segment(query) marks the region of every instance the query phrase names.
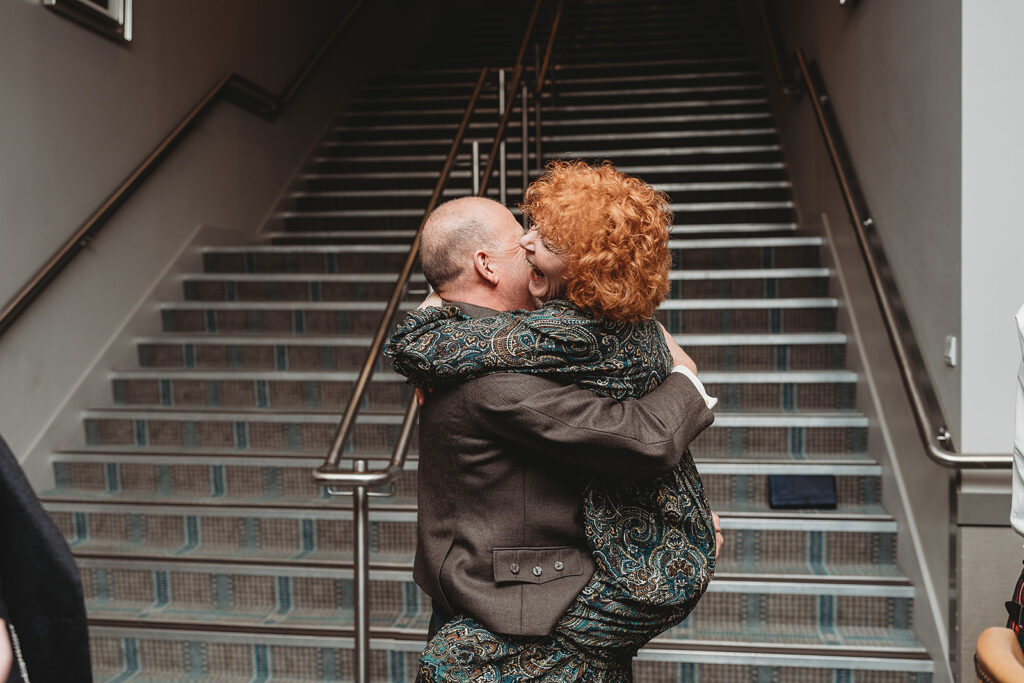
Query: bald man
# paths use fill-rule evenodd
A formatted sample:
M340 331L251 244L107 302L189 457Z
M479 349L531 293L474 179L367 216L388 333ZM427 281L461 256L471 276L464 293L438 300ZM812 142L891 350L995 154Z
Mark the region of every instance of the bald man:
M471 616L496 633L524 636L546 636L591 577L596 565L587 547L581 516L582 492L595 473L630 478L651 477L674 469L691 440L714 419L693 381L676 372L646 397L621 401L597 396L588 390L536 375L505 373L488 375L434 392L423 406L420 419L418 479L418 538L413 577L434 603L431 634L454 614ZM442 298L477 318L500 311L534 307L528 291L529 269L518 244L523 231L507 208L490 200L473 197L450 201L433 212L423 229L420 258L427 280Z

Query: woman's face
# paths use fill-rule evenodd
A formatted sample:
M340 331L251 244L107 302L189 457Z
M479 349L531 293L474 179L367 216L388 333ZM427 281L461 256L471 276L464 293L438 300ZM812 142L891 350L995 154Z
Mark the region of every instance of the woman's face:
M520 244L524 251L526 260L531 267L529 286L530 294L540 302L544 302L563 296L565 291L567 264L563 254L550 248L543 238L543 232L533 225L530 230L520 239Z

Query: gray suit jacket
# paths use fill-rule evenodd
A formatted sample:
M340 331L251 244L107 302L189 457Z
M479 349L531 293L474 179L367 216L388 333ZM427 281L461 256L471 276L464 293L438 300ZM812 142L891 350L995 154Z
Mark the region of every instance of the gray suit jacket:
M487 375L432 394L421 411L418 476L418 541L414 569L415 582L445 611L474 617L494 632L516 635L547 635L590 578L596 565L587 549L581 517L582 492L593 475L606 474L631 478L651 477L674 468L690 442L713 421L713 415L691 381L675 373L646 397L621 402L598 396L588 390L532 375L511 373ZM490 315L487 309L461 305L471 315Z

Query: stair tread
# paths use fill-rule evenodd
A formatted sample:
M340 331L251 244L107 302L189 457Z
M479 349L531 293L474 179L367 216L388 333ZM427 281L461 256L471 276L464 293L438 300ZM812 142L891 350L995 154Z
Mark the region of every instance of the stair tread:
M924 652L912 631L906 628L852 627L835 626L825 637L817 627L794 628L782 633L769 633L752 628L742 630L737 623L736 628L722 629L712 634L704 633L695 638L678 627L652 641L649 648L653 650L690 644L710 647L728 645L759 648L776 647L820 650L838 654L845 650L850 656L886 653L906 656ZM233 629L266 627L275 628L299 627L309 632L327 635L350 629L351 610L325 610L320 613L297 614L294 610L288 613L267 615L223 612L217 614L217 623L232 625ZM117 619L140 629L175 627L186 630L208 621L211 617L189 612L176 612L170 609L148 611L128 608L120 610L92 606L90 621ZM371 638L398 634L424 639L430 615L418 612L399 612L392 614L376 611L370 615Z
M109 493L98 491L82 492L60 490L42 493L40 497L46 507L52 511L97 512L145 512L150 514L235 516L242 517L276 517L322 519L351 519L351 509L345 496L340 501L333 498L237 498L170 495L127 495L123 492ZM794 530L841 528L845 525L860 528L865 523L889 523L893 518L878 504L840 506L834 509L783 510L775 511L764 504L759 506L745 506L735 509L715 507L721 518L723 529L773 528L781 524L791 524ZM414 499L397 500L383 498L370 500L370 521L415 522L416 508Z
M359 376L359 370L340 371L256 370L241 368L213 369L195 368L130 368L110 370L111 379L223 379L230 380L249 379L256 380L351 381ZM857 381L858 375L850 370L823 370L715 371L700 372L700 378L705 384L714 383L853 383ZM405 377L392 371L381 369L373 373L373 381L406 382Z

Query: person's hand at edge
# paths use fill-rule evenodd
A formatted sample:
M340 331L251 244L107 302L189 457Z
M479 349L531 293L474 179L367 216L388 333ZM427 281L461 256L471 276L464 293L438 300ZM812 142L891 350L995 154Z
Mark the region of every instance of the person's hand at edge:
M415 390L415 396L417 405L421 407L425 404L428 395L433 392L433 388L427 389L417 387Z
M13 662L13 653L6 622L0 618L0 681L7 681Z
M671 355L674 366L683 365L696 375L698 373L696 364L693 360L678 344L673 337L665 328L661 323L658 323Z
M721 522L720 518L716 513L712 512L712 516L715 530L716 548L716 561L718 557L724 541L724 537L721 530Z

